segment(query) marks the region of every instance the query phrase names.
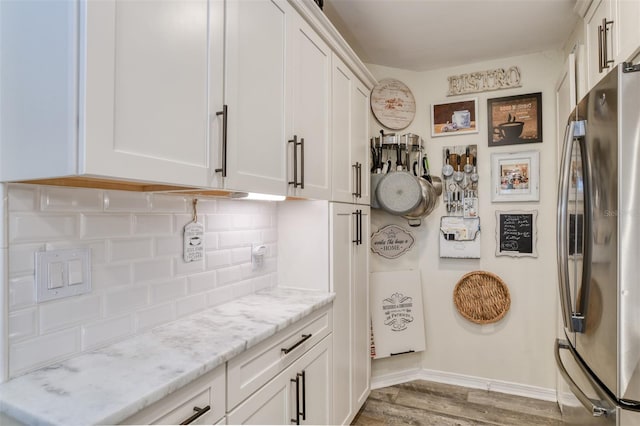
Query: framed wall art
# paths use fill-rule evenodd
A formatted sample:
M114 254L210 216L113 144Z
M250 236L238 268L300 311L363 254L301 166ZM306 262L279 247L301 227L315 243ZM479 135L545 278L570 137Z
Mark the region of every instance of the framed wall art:
M488 127L488 141L489 147L496 146L542 142L542 93L533 93L524 95L487 99Z
M478 102L476 97L471 99L461 100L453 102L445 102L432 104L431 109L431 135L434 137L463 134L472 133L478 133L477 119L478 115Z
M508 202L539 201L539 151L525 151L527 152L505 153L496 153L491 155L491 164L492 202Z

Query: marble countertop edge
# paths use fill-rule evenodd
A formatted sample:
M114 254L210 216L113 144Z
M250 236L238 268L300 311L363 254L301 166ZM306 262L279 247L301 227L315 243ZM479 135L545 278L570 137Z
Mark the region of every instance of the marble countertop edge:
M334 293L282 288L276 288L255 293L171 322L125 340L20 376L0 385L0 411L28 425L115 424L124 420L188 384L250 348L316 311L330 304L335 297ZM142 362L136 350L150 342L151 351L167 351L166 362L171 363L173 357L177 359L174 363L186 368L168 372L166 380L147 385L142 384L138 392L134 391L130 401L116 401L110 405L105 403L106 408L82 393L83 388L91 387L91 383L78 386L69 385L78 395L66 391L63 384L52 392L48 383L68 377L78 381L84 365L95 374L107 375L112 364L117 368L129 363ZM216 324L221 318L228 322L229 333L243 331L237 335L223 338L224 348L210 349L224 331L214 331L214 343L196 341L193 359L189 359L185 349L168 341L193 327L194 333ZM155 368L161 369L164 358L155 353L156 359L148 361L157 364ZM116 381L107 385L109 392L118 385L118 375L114 374ZM37 405L38 397L49 398L44 404ZM66 409L57 407L65 402L74 404ZM239 319L237 324L233 324L233 315L228 312L234 312ZM101 408L92 411L86 406L94 404ZM75 417L61 411L78 411ZM146 372L133 372L141 378ZM118 361L113 354L124 357ZM244 333L244 325L249 325Z

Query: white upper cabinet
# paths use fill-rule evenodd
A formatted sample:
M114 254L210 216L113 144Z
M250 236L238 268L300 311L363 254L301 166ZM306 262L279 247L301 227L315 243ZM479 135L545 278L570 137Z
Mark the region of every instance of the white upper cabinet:
M618 32L614 46L614 55L617 63L631 60L635 55L640 52L640 1L636 0L615 0L615 13L614 26L617 22Z
M594 0L585 17L585 34L587 50L587 65L588 87L592 88L601 78L618 64L632 59L640 50L640 4L639 0Z
M331 49L301 17L296 15L290 40L293 48L291 70L291 76L286 80L291 83L292 97L290 141L295 138L295 142L288 143L289 173L289 195L328 200L331 194L330 155L330 129L329 124L331 89Z
M332 200L362 204L369 204L370 200L369 191L369 171L368 128L369 106L369 91L339 58L334 55L333 60L332 87L332 181Z
M155 2L103 0L84 2L57 1L45 2L3 2L1 16L6 49L3 53L3 66L9 64L8 73L3 73L2 86L13 88L2 96L2 158L2 180L21 180L79 175L194 186L209 186L210 121L211 109L208 89L221 96L221 77L210 65L220 61L222 41L215 29L222 26L222 3L216 0L172 1Z
M286 0L227 0L225 66L225 103L228 109L226 140L221 155L226 158L226 164L219 163L218 168L224 168L225 188L248 191L284 195L287 183L286 164L286 142L289 135L286 128L287 109L291 102L287 89L290 55L287 49L293 11Z

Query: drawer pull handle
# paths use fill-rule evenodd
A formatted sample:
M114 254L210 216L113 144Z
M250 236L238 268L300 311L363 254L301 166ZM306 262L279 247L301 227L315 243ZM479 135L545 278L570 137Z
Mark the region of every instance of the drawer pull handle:
M301 339L298 341L292 346L288 348L281 348L281 350L285 355L292 351L307 340L312 337L312 334L303 334Z
M196 412L192 416L180 423L182 425L186 425L190 424L197 419L203 415L211 409L210 405L205 406L207 407L201 408L200 408L196 406L192 409Z

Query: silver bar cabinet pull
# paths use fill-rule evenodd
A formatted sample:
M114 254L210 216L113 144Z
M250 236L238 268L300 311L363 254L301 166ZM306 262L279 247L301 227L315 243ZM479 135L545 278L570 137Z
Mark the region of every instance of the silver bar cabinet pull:
M222 172L222 177L227 177L227 141L228 119L228 106L223 104L223 110L216 112L216 116L222 115L223 120L222 135L222 167L214 170L216 172Z

